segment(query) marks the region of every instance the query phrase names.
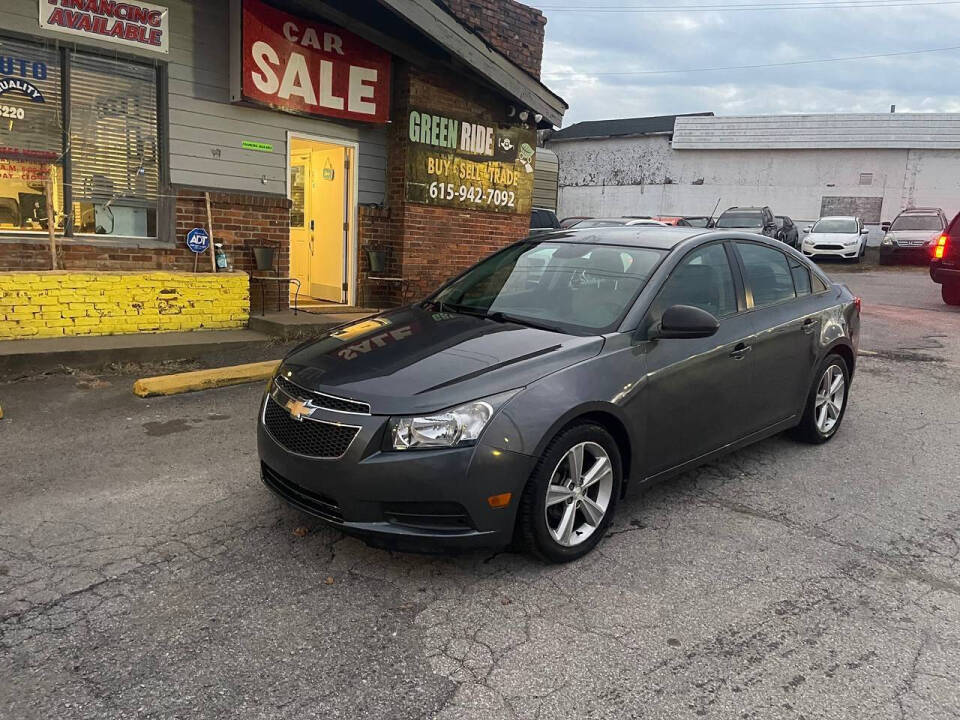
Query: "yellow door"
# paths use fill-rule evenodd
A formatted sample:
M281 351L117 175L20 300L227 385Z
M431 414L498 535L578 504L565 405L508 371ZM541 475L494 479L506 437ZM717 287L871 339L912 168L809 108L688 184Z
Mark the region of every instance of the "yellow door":
M311 244L309 224L311 215L311 192L307 192L310 181L310 152L291 152L290 169L290 190L291 200L290 223L290 276L300 279L304 292L308 289L310 284Z
M345 276L346 228L346 148L317 142L321 149L313 149L310 154L311 177L310 218L313 222L313 248L309 272L309 294L314 298L338 302L345 302L344 280Z

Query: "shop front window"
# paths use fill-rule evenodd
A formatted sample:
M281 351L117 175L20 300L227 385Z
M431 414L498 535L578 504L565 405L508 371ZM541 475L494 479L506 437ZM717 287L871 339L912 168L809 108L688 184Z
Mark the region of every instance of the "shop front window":
M160 181L160 159L157 96L157 72L155 66L0 38L0 233L48 232L46 192L49 187L55 215L55 229L67 235L98 235L124 237L156 237Z
M0 233L46 233L48 225L47 195L48 188L55 216L55 229L63 230L63 134L60 55L56 49L0 38Z

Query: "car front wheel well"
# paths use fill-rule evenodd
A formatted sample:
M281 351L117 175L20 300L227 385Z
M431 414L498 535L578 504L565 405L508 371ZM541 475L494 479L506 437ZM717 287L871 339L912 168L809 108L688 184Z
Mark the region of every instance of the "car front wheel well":
M625 492L630 473L632 458L632 449L628 433L621 420L611 413L593 410L570 419L560 431L577 424L592 423L599 425L609 432L616 442L621 456L623 471L622 495Z

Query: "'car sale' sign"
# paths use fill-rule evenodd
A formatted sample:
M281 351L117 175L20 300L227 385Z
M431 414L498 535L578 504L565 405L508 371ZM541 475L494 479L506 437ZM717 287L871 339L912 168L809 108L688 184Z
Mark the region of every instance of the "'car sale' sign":
M390 55L384 50L341 28L294 16L255 0L242 0L241 17L240 99L267 105L276 109L300 114L319 115L384 124L389 118Z

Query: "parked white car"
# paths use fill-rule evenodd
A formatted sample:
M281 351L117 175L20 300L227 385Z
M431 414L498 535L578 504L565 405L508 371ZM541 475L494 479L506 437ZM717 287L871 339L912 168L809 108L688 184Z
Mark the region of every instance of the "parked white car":
M804 255L810 257L837 257L860 262L866 250L868 231L860 218L853 216L831 216L821 218L812 226L805 229L806 234L801 243L801 249Z

